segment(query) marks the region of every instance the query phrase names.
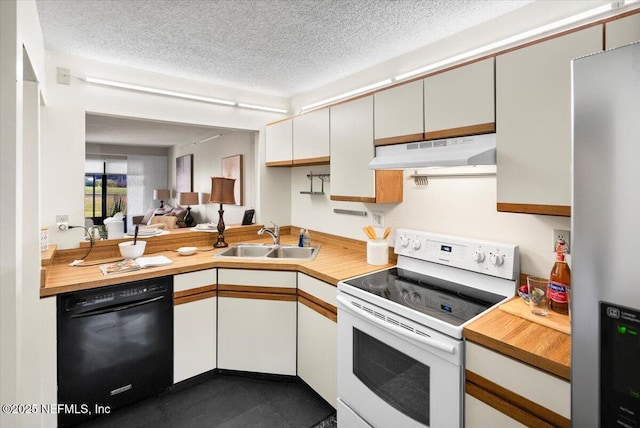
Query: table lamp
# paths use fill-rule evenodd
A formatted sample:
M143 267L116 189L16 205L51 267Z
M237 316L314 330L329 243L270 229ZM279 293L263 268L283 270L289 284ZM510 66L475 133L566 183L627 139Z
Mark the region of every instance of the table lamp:
M169 189L154 189L153 198L155 200L160 200L161 203L160 208L164 208L164 201L169 199L170 197L170 193Z
M199 203L198 192L180 192L179 195L179 205L187 205L187 213L184 218L185 225L190 227L194 224L194 219L191 215L190 210L191 212L191 205L198 205Z
M224 234L225 226L223 218L223 204L235 204L234 189L235 183L235 179L219 177L211 177L211 189L209 203L220 203L219 212L219 220L217 225L218 239L213 248L221 248L229 246L224 240Z

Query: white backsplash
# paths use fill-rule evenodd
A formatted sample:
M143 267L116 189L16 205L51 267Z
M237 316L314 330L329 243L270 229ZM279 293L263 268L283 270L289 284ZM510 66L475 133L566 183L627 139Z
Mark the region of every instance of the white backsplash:
M309 181L306 176L311 170L315 173L329 173L329 166L292 167L291 190L291 224L333 234L361 240L366 239L361 227L372 224L371 211L384 212L384 225L393 228L388 243L393 243L396 228L407 228L519 244L521 257L521 272L537 275L547 276L553 264L552 238L553 228L570 229L570 218L497 212L496 207L496 176L463 177L431 177L427 186L416 186L409 177L414 171L405 171L404 202L397 204L372 204L330 201L331 182L324 184L325 195L304 195L299 192L309 189ZM367 211L368 215L364 217L333 213L334 208L362 211Z

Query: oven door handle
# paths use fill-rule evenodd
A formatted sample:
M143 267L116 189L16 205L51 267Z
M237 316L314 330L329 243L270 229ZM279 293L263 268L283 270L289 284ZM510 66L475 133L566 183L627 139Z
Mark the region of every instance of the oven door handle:
M434 338L422 336L393 324L383 321L363 310L352 305L348 300L343 297L338 295L336 298L339 303L341 303L344 309L376 325L384 328L394 333L419 343L451 354L455 354L455 346L441 342Z

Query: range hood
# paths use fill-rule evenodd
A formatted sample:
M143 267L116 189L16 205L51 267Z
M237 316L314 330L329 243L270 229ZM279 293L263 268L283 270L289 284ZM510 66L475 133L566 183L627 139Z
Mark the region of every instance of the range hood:
M369 164L369 169L394 169L474 165L496 165L496 142L495 133L439 140L426 141L376 147L376 156Z

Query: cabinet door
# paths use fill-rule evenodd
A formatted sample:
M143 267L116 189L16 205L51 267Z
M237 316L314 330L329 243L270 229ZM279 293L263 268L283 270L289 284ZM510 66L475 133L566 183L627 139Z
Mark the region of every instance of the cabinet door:
M494 59L491 58L447 71L424 79L424 111L425 139L436 139L488 133L495 132L495 96Z
M497 56L496 63L497 168L497 189L498 211L506 211L570 216L571 206L571 59L602 50L602 26L595 26L522 48Z
M298 273L298 376L335 408L337 404L337 345L336 287L304 274Z
M423 82L419 80L414 82L404 84L374 93L374 136L376 145L391 144L423 140L424 125L423 120Z
M288 375L296 375L296 272L249 270L219 269L218 276L218 367L224 369Z
M217 306L216 297L211 297L174 306L174 384L216 368L216 310Z
M640 12L639 12L629 16L605 23L605 49L611 49L623 46L640 40Z
M481 401L469 394L465 394L465 409L464 413L465 423L465 428L484 428L489 427L512 428L524 428L527 426L522 424L496 409Z
M326 108L297 116L293 118L293 165L308 165L329 164L329 134L330 130L329 125L329 109Z
M176 383L216 368L216 330L217 312L216 285L216 269L209 269L174 276L174 383Z
M218 366L223 369L289 375L296 375L296 301L285 301L236 297L218 297Z
M293 155L293 138L292 119L287 119L282 121L272 124L266 126L265 142L266 146L265 158L267 166L291 166Z
M369 169L368 165L375 155L373 140L373 96L368 96L334 106L330 108L330 121L331 125L330 140L331 164L330 170L331 178L331 200L382 203L401 202L403 187L402 171L376 171Z

